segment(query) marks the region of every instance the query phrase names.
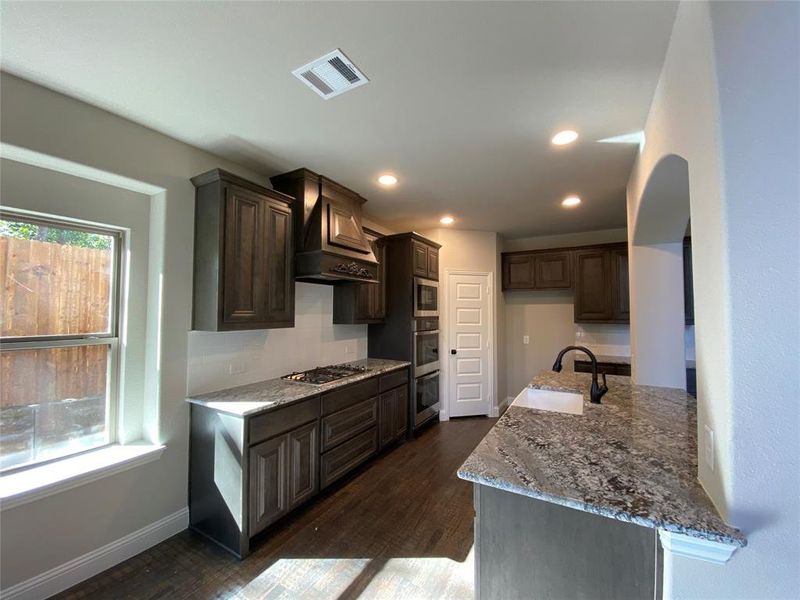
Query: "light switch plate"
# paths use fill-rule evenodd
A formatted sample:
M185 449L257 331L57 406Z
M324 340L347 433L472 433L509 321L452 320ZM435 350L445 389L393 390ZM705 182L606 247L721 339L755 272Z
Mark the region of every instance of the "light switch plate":
M707 466L714 472L714 431L708 425L704 425L704 460Z
M525 335L524 337L523 335L523 344L529 344L529 336Z

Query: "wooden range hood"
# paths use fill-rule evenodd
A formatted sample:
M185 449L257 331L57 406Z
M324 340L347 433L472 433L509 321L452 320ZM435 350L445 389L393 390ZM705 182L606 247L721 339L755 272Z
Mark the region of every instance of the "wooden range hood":
M362 207L366 200L355 192L327 178L304 168L271 177L272 186L277 190L295 197L298 204L295 214L294 230L296 243L295 280L331 284L351 281L377 283L378 262L364 234L362 227Z

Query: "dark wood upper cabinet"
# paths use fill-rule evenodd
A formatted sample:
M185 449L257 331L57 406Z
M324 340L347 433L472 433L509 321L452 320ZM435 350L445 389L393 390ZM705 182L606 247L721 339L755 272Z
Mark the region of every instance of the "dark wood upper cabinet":
M265 265L266 256L263 230L265 206L264 198L248 190L232 184L224 188L224 210L225 216L223 250L224 277L222 299L222 323L231 325L264 322L266 318L266 303L265 299L267 272Z
M364 232L378 262L378 283L354 283L337 285L334 289L333 310L333 324L372 324L384 322L386 315L386 288L387 266L387 252L381 234L365 229Z
M429 273L428 260L428 247L424 244L417 241L412 241L412 257L413 275L418 277L427 278Z
M623 323L629 322L630 317L629 279L628 256L628 251L627 246L615 248L610 251L612 264L612 320Z
M575 322L607 322L613 320L612 299L612 266L608 249L596 249L575 250L575 295L574 310Z
M684 293L685 325L694 325L694 314L693 283L692 252L691 238L688 237L683 240L683 265Z
M502 253L502 281L504 290L574 290L574 321L597 323L628 323L630 318L628 272L628 254L626 242L593 246L537 250L506 253Z
M432 280L439 281L439 249L429 246L427 247L427 257L428 271L427 278Z
M294 325L293 230L293 198L262 187L222 170L217 169L191 179L196 188L193 329L212 331L290 327Z
M566 251L559 252L543 253L534 255L534 284L536 289L568 289L572 287L571 253Z
M534 255L530 254L508 254L502 256L502 275L503 289L535 289L534 268Z

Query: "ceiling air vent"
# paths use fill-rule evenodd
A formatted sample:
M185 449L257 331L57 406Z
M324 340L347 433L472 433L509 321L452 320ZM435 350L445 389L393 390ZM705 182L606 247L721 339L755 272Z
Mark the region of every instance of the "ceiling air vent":
M328 99L370 82L364 75L344 54L341 50L337 49L291 72L324 99Z

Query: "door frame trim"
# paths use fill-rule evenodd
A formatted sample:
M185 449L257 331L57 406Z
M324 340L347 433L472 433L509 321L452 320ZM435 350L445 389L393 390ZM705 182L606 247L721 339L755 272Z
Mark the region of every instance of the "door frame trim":
M488 387L490 398L487 416L494 417L498 416L498 408L495 384L495 357L497 352L495 334L496 292L493 272L458 269L445 269L444 274L444 294L440 295L439 303L440 313L440 331L443 324L446 335L446 349L448 360L441 361L440 378L440 421L445 421L450 419L450 399L449 394L450 372L450 351L452 347L451 340L453 333L450 329L449 318L450 314L449 297L451 284L450 275L486 276L489 288L488 334L490 343L488 359L488 372L489 376ZM445 315L442 321L441 315Z

